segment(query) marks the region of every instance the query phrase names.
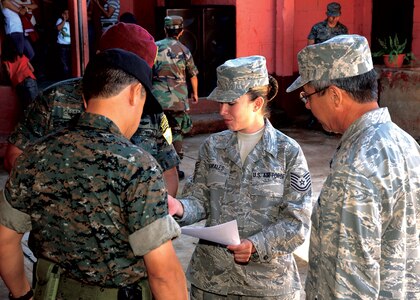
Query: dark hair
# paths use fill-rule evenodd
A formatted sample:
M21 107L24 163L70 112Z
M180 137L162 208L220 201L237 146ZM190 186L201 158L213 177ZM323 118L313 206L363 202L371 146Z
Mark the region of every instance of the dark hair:
M334 85L343 90L347 92L356 102L361 103L376 102L378 99L378 88L377 75L376 71L373 69L368 72L363 74L350 77L323 81L311 81L309 84L317 90L323 89L331 85ZM325 93L325 90L320 94Z
M3 61L14 62L15 62L17 58L22 56L23 54L18 52L17 48L14 42L11 37L7 35L4 40L2 44L2 49L1 58Z
M129 12L125 12L120 16L119 21L125 23L138 24L136 17L131 13Z
M270 115L270 111L268 107L268 102L272 101L274 99L278 92L278 82L273 76L269 75L269 84L264 86L260 86L251 88L246 94L250 95L251 101L254 101L256 98L261 97L264 99L264 103L262 109L264 116L268 118Z
M93 98L101 97L108 98L116 95L122 91L127 86L134 83L138 83L138 80L134 77L130 75L119 69L117 69L103 65L92 68L87 68L82 81L83 85L82 89L85 100L88 101Z

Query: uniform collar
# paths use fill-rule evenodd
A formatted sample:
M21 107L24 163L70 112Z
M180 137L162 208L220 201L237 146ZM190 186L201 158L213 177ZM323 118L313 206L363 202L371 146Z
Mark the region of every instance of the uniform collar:
M350 125L350 126L344 133L342 137L341 141L352 140L354 137L359 135L361 131L366 130L372 126L372 125L389 122L391 121L391 117L387 108L379 108L368 112L364 114Z
M106 117L102 115L87 112L83 112L80 116L78 121L77 124L78 127L88 127L97 130L101 131L105 131L118 135L122 135L122 133L115 123L113 121Z
M276 130L272 125L268 119L265 119L265 125L264 132L261 139L262 139L262 150L267 152L274 156L276 156L278 150L276 144ZM217 148L222 149L235 149L235 146L238 142L237 136L236 132L231 132L231 134L226 143L222 143L218 145L217 144ZM258 147L259 143L255 146Z

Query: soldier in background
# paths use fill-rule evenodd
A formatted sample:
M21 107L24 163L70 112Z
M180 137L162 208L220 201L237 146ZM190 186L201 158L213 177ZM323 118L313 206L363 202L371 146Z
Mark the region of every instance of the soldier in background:
M47 134L68 126L84 111L81 89L81 77L56 83L44 90L36 100L33 105L29 107L25 118L19 123L9 137L4 162L6 170L10 171L17 157L30 143ZM169 194L176 196L179 181L176 168L180 161L172 144L172 134L164 113L151 113L144 110L139 128L132 138L133 143L140 146L153 155L164 171L164 178ZM107 30L101 38L99 45L100 51L117 47L133 52L145 60L152 67L156 56L157 48L153 37L142 27L134 24L118 23Z
M151 92L151 69L144 60L133 53L119 49L111 49L99 53L87 66L83 80L83 95L87 104L86 111L81 114L74 126L45 137L32 145L19 157L0 198L0 275L9 289L13 299L30 299L32 293L25 276L20 242L24 232L30 231L36 243L35 255L38 259L36 270L35 299L45 299L46 295L57 294L57 299L103 300L112 299L138 299L149 300L156 299L187 299L187 288L184 272L170 240L180 235L180 228L168 212L167 195L160 167L150 154L129 141L138 128L143 109L157 113L161 108Z
M301 76L288 88L287 93L303 87L300 97L327 131L344 134L330 164L331 169L322 189L313 214L309 256L309 269L306 285L307 299L420 299L420 147L414 139L392 122L387 108L379 108L377 76L373 66L371 54L366 38L356 35L340 35L320 44L308 46L298 53L298 63Z
M156 42L158 49L156 61L153 67L153 93L162 106L167 117L173 133L173 140L174 146L180 158L183 159L183 148L182 144L184 135L192 129L192 122L190 117L187 112L189 111L187 78L189 78L192 90L191 99L194 104L198 102L198 81L197 77L198 71L194 63L192 55L189 49L182 44L179 39L183 33L183 18L179 16L167 16L164 20L164 26L166 38ZM178 174L180 179L184 178L184 173L178 169Z
M304 241L309 229L310 217L312 210L311 191L311 180L305 157L298 143L274 128L268 118L268 102L274 98L278 89L277 81L268 75L265 58L261 56L251 56L229 60L217 68L217 86L207 98L220 103L220 112L229 130L211 135L201 146L192 181L186 183L182 196L179 200L168 196L169 211L178 219L180 225L192 224L206 218L206 226L213 226L233 220L237 221L241 244L227 246L200 240L193 255L187 272L191 285L191 299L282 299L299 300L301 285L297 267L293 253Z
M348 30L346 26L339 22L341 14L341 5L336 2L332 2L327 5L327 13L326 11L327 18L323 21L316 24L312 27L308 37L307 45L314 44L323 42L335 36L343 34L348 34ZM316 119L311 112L309 121L307 125L308 128L313 128L317 123ZM324 133L329 134L324 131Z
M325 41L335 36L343 34L348 34L348 30L346 26L339 21L341 14L341 5L336 2L332 2L327 5L327 9L326 16L327 14L327 19L314 25L311 30L308 36L308 45L320 43Z

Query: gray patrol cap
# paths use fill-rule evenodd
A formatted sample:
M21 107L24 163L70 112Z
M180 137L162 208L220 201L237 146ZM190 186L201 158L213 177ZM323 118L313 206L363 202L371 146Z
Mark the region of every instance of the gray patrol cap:
M217 68L217 86L210 94L207 99L219 102L230 103L248 92L250 88L267 85L269 84L268 72L266 66L266 61L265 57L256 55L228 60Z
M311 81L318 80L329 80L350 77L366 73L373 69L373 64L370 50L368 42L365 37L358 35L339 35L328 40L322 43L307 46L298 53L298 63L300 76L287 88L286 92L291 92L303 86Z
M166 16L164 20L165 28L170 29L182 29L183 27L183 19L181 16L173 15L169 15L171 16Z
M337 17L341 15L341 5L338 3L336 2L332 2L327 5L327 13L326 11L327 16Z

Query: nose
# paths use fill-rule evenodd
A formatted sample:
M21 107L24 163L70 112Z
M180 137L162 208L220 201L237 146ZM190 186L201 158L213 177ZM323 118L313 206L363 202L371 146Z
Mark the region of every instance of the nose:
M222 116L227 114L228 108L228 104L224 103L220 103L219 108L219 114Z

